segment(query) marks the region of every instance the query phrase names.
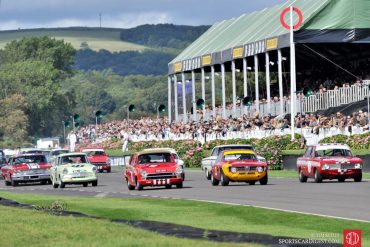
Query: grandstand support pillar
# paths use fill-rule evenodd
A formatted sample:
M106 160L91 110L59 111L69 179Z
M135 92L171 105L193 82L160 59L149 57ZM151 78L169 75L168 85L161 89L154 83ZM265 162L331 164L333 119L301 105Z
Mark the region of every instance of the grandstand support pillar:
M215 97L216 99L215 90L215 69L213 64L211 67L211 82L212 86L211 84L212 94L212 105L213 117L216 118L216 110Z
M236 75L235 60L232 60L231 66L232 74L232 92L233 108L233 117L236 117Z
M267 105L267 111L270 115L271 113L271 93L270 85L271 87L270 74L270 57L268 52L265 53L266 67L266 89L267 97L266 95Z
M197 110L196 103L195 86L195 73L193 69L191 73L192 79L192 100L193 116L193 121L197 122Z
M248 79L247 68L248 70L247 63L247 59L245 58L243 58L243 90L244 94L243 97L247 97L248 95L248 84L247 86ZM247 107L243 106L242 105L242 103L240 107L242 107L244 108L244 113L247 114L247 110L246 112Z
M204 99L205 105L204 103L202 111L203 113L203 121L205 121L206 112L205 111L206 107L205 90L205 72L204 68L205 67L201 68L201 80L202 96L203 101Z
M279 96L280 102L279 100L280 106L280 115L283 116L284 112L284 105L283 88L283 83L282 66L282 54L280 48L278 51L278 74L279 92Z
M178 86L177 77L178 76L174 75L174 99L175 115L175 122L178 122Z
M256 108L255 106L256 112L259 112L259 67L258 69L259 64L258 55L255 55L254 58L255 75L255 102Z
M293 6L291 6L290 9L290 55L291 57L290 72L291 86L290 84L291 90L291 139L294 140L295 136L295 132L294 119L296 114L295 110L296 106L296 62L295 50L294 37L293 14Z
M186 85L185 74L183 71L182 76L182 96L183 112L183 119L182 119L184 123L187 123L187 118L186 101Z
M168 76L168 123L171 123L172 115L172 104L171 106L172 101L171 86L171 78L172 77Z
M223 119L226 119L226 96L225 89L226 91L225 86L225 66L223 62L221 65L222 84L222 115Z

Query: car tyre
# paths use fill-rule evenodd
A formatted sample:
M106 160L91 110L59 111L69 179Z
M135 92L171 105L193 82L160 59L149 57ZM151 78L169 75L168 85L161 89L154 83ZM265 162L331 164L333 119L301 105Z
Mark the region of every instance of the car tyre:
M215 176L211 175L211 182L213 186L215 186L219 185L219 182L221 182L217 179L213 177Z
M308 177L304 175L302 170L300 170L299 176L299 180L302 184L303 183L307 182Z
M171 189L172 187L172 185L170 184L168 184L166 185L165 186L166 189Z
M41 183L41 185L46 185L48 181L46 180L42 180Z
M92 186L95 187L98 185L98 181L97 180L92 182Z
M345 182L345 178L338 178L338 182L342 183Z
M11 180L11 185L14 187L18 186L18 182L13 180Z
M5 179L4 177L5 186L10 186L11 184L12 183L6 180Z
M107 173L111 173L111 167L109 167L107 171Z
M126 179L128 190L134 190L135 188L136 187L130 184L128 179Z
M249 183L248 181L249 185L255 185L256 181L249 181Z
M139 184L138 180L136 178L136 184L135 189L139 191L143 190L143 186Z
M177 184L176 185L177 190L178 189L183 188L183 183L182 182Z
M87 187L88 185L88 183L83 183L83 187Z
M60 183L60 188L65 188L65 184L59 177Z
M321 183L323 179L321 174L319 173L317 169L315 169L315 173L313 174L315 174L314 179L315 177L315 182L317 183Z
M229 178L227 176L226 177L222 171L221 173L221 180L220 181L222 186L228 186L229 184Z
M267 185L268 181L268 173L266 173L266 174L263 178L259 180L260 185Z
M212 174L209 170L208 172L208 169L205 169L206 178L207 180L211 180Z
M53 178L52 181L53 188L58 188L59 186L59 184L57 184L53 181L55 180Z
M361 182L362 180L362 173L361 173L353 179L355 180L353 181L357 182Z

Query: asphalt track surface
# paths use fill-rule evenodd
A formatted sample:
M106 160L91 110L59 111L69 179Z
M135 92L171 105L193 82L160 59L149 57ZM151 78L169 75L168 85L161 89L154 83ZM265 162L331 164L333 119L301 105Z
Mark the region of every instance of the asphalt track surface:
M173 188L168 190L163 187L145 187L143 191L129 191L123 179L122 172L118 171L114 171L110 174L104 173L98 175L99 183L97 187L82 187L82 185L68 185L63 189L55 189L50 185L28 184L15 187L5 186L2 180L0 182L0 191L9 191L14 192L53 195L90 196L100 197L141 198L159 198L188 199L240 205L249 205L259 207L334 217L370 222L370 180L365 180L360 183L356 183L351 180L341 183L334 181L325 181L321 184L317 184L310 180L306 183L299 183L298 179L288 178L269 178L269 183L265 186L257 184L253 186L245 183L230 183L228 187L218 186L212 186L209 180L206 180L204 174L200 171L192 171L186 172L186 179L184 183L184 188L180 189Z

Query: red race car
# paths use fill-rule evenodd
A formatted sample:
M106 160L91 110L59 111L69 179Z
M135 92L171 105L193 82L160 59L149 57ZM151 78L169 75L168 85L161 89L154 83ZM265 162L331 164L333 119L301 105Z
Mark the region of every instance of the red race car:
M129 164L126 168L124 174L124 179L126 180L129 191L134 189L141 190L147 186L164 186L167 188L171 188L173 184L178 188L183 188L183 178L182 180L183 169L177 163L174 156L170 151L160 150L153 150L147 151L139 152L135 154L131 155Z
M81 148L80 151L87 154L89 162L97 167L97 171L100 172L107 171L105 172L110 173L111 171L111 167L110 160L105 151L103 148L85 147L87 148Z
M298 158L297 163L297 167L300 182L307 182L307 178L314 178L315 182L320 183L325 179L338 179L339 182L343 182L347 179L353 178L355 182L362 182L362 174L363 160L357 157L353 156L351 151L348 145L338 144L318 144L320 145L309 146L306 151L303 157Z
M7 186L11 185L16 186L20 183L37 182L41 182L41 184L51 183L50 176L50 171L51 165L47 163L46 157L42 154L19 154L10 158L8 164L1 168L2 175Z

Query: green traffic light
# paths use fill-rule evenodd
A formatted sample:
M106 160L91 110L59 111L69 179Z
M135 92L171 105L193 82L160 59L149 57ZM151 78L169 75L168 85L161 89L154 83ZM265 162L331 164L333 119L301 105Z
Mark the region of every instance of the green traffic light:
M196 103L198 109L203 109L203 108L205 104L205 103L204 99L198 99Z
M70 124L69 121L63 121L65 127L69 127Z
M76 122L75 125L76 128L79 128L80 127L80 123L78 122Z
M75 122L79 122L80 120L80 115L79 114L75 114L73 117L73 118Z
M98 112L97 110L95 114L96 118L100 119L103 118L103 114L102 111L98 110Z
M161 105L158 107L158 111L161 112L165 112L166 110L166 106L165 105Z
M253 102L253 101L252 97L248 96L247 96L245 97L244 97L242 102L244 106L251 106Z
M135 105L132 104L128 106L130 107L128 108L129 110L129 112L135 112L136 110Z

